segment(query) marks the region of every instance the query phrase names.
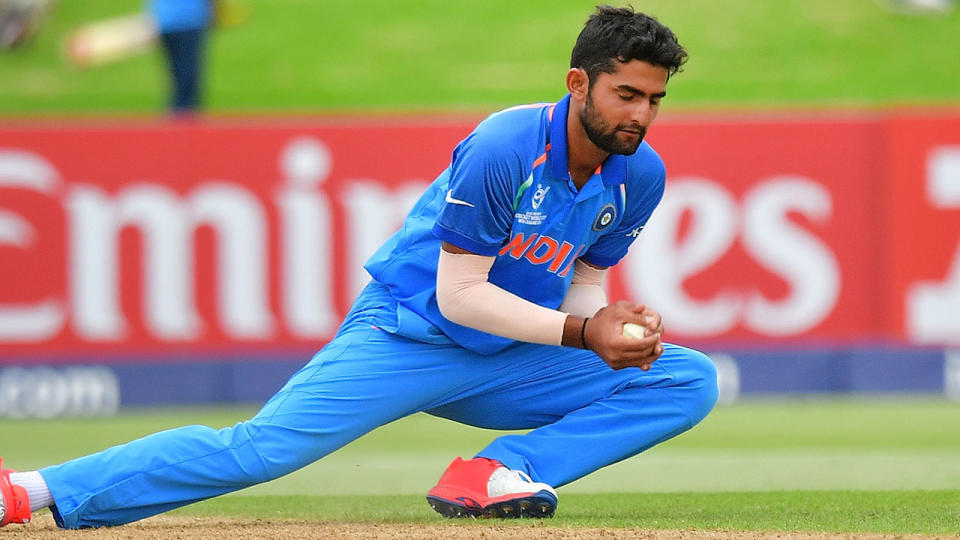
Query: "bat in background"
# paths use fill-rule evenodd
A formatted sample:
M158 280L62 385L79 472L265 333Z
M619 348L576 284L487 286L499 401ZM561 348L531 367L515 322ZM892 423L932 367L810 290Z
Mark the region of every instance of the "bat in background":
M65 43L65 54L68 62L73 66L83 68L106 64L130 57L145 51L153 45L158 36L158 30L152 18L145 12L107 19L82 25L68 34Z

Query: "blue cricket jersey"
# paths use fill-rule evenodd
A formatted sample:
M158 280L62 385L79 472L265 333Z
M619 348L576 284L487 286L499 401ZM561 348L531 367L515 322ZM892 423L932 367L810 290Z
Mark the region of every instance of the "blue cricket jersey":
M158 29L162 33L178 32L189 30L200 30L209 25L213 16L212 0L149 0L147 4L148 10L154 19Z
M570 95L557 103L514 107L491 115L454 149L450 166L432 183L410 212L401 228L369 259L365 267L374 280L385 286L397 304L397 326L384 329L422 342L453 343L482 354L496 353L514 341L453 323L441 315L436 300L436 276L441 240L478 254L497 257L488 276L490 282L529 301L551 309L560 307L572 279L574 262L578 257L596 266L613 266L623 257L663 196L665 172L662 160L645 141L633 155L611 155L579 191L568 173L566 124Z

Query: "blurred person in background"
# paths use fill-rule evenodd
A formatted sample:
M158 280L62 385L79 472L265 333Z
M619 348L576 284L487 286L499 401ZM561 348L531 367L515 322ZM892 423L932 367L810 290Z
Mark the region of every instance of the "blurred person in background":
M912 15L932 15L950 13L956 6L957 0L878 0L880 5L892 11Z
M202 99L204 64L207 33L213 20L215 7L213 0L148 0L147 8L156 25L161 43L166 57L172 86L170 104L171 111L176 114L190 114L199 110Z
M163 49L170 81L169 108L176 114L191 114L202 106L204 89L205 55L209 29L215 25L219 28L241 25L250 17L250 6L241 0L148 0L143 11L87 22L73 29L65 38L65 58L75 68L84 69L113 63L152 50L157 43ZM15 2L52 0L0 0Z
M25 44L35 35L44 17L55 2L51 0L0 0L0 49L12 49Z

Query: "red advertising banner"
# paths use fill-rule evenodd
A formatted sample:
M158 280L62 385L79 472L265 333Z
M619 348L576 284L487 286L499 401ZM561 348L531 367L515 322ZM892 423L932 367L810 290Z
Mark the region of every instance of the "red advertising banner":
M361 264L401 222L405 212L430 180L445 167L454 144L469 132L469 126L373 126L280 127L167 125L141 128L89 128L5 130L0 137L0 350L63 352L98 350L224 347L253 344L278 345L323 343L332 335L353 298L367 280Z
M664 200L621 269L623 289L614 288L615 296L633 297L660 309L672 333L689 338L781 339L799 337L835 340L867 335L876 327L875 273L871 271L873 248L870 241L876 203L872 183L877 174L878 134L875 125L861 120L808 122L796 121L670 124L656 126L649 139L667 163L668 179Z
M884 158L888 174L882 208L885 218L880 234L885 237L883 259L886 263L884 289L891 294L886 300L884 331L904 336L911 341L926 343L960 343L960 117L953 114L921 117L897 116L886 122L887 153Z
M0 358L89 353L294 347L314 348L328 340L368 277L361 268L364 261L397 227L425 186L445 167L455 144L473 128L469 123L276 122L272 124L224 123L0 128ZM938 345L960 343L960 114L947 117L902 116L825 119L665 122L655 125L649 139L667 163L668 187L662 205L609 281L610 296L645 302L663 313L673 341L749 343L848 342L876 339Z

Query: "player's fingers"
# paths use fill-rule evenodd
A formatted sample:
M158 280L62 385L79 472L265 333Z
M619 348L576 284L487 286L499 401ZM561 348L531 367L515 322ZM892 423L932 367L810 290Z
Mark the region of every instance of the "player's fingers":
M635 361L638 368L639 367L646 372L650 370L654 362L660 357L659 353L654 353L652 355L642 359Z
M633 365L643 368L647 367L643 370L647 370L661 355L663 351L663 344L658 342L651 349L634 353L625 354L625 359L629 359L628 361Z
M660 313L651 309L646 309L643 314L644 316L644 325L654 331L657 331L662 328L662 317Z
M618 364L620 368L629 366L638 367L652 363L657 357L657 355L651 352L646 354L642 353L633 353L617 355L613 363Z
M624 301L622 304L618 303L617 310L612 315L620 324L627 323L637 324L641 326L646 326L643 312L645 308L639 309L635 306Z
M643 327L648 328L646 316L641 312L635 312L637 311L626 311L620 316L621 323L630 323L638 325Z
M635 338L624 338L617 341L618 349L626 353L639 353L646 352L649 354L660 342L662 336L658 333L654 333L639 339Z
M661 320L659 316L655 316L651 314L645 314L644 317L644 326L650 331L656 333L661 332L662 328L662 324Z
M658 357L654 355L652 356L646 356L635 358L622 358L612 364L614 365L614 369L622 369L628 367L638 367L645 371L649 370Z
M620 361L629 363L629 365L638 366L656 359L662 353L663 347L658 335L654 334L643 339L634 339L628 348L624 348L618 349L615 355Z

